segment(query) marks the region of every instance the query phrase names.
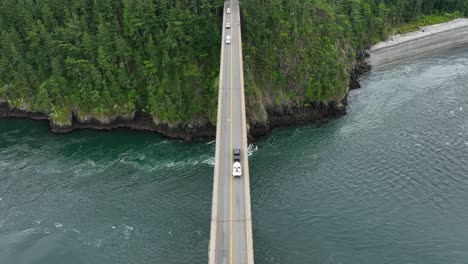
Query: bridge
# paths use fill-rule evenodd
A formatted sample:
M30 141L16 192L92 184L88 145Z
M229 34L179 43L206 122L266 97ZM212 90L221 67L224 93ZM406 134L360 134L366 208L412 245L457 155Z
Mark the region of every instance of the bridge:
M241 37L240 14L238 0L224 1L222 41L219 86L216 144L211 224L209 248L209 264L253 264L253 248L250 197L250 189L248 163L247 139L243 71ZM242 177L233 177L233 149L241 149L241 159ZM230 35L230 43L226 43L226 37ZM228 29L225 23L231 23ZM230 13L226 12L230 7Z

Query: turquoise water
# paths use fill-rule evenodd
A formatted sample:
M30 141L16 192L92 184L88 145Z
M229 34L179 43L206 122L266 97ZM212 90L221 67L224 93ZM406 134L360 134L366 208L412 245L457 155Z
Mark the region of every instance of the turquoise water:
M1 263L199 263L206 259L210 216L213 166L214 144L207 142L190 145L175 141L170 141L153 134L120 130L109 133L92 131L83 131L66 135L49 134L46 126L30 121L16 120L12 121L1 121L0 136L0 255Z
M257 263L351 263L355 264L396 263L440 264L467 263L468 257L468 48L458 48L424 57L412 62L389 66L374 72L362 81L363 88L352 92L348 115L322 125L291 128L274 131L272 136L260 141L258 150L251 159L254 242Z
M377 70L362 80L363 89L351 92L349 114L320 125L311 125L279 129L257 142L258 149L251 152L250 163L255 260L257 264L276 263L351 263L355 264L396 263L466 263L468 255L468 49L460 47ZM25 120L0 120L0 263L207 263L207 251L209 236L214 147L213 141L200 141L190 144L168 140L154 134L124 130L102 132L86 130L64 135L50 134L45 123Z

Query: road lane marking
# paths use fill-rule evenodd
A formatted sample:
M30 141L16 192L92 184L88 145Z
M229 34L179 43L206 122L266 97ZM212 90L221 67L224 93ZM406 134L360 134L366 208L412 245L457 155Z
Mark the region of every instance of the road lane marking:
M232 219L233 221L232 211L233 213L232 206L232 188L233 190L232 184L233 186L232 181L233 177L231 174L231 170L233 166L232 161L233 163L233 159L232 136L232 123L234 122L230 122L230 165L229 169L230 187L230 264L232 264L233 254L233 235L232 237L233 224ZM233 48L231 44L229 49L230 55L230 120L232 120L232 100L233 102L232 95L232 81L233 77L232 75L233 71L231 70L233 69L232 52ZM232 23L232 16L230 16L231 20Z

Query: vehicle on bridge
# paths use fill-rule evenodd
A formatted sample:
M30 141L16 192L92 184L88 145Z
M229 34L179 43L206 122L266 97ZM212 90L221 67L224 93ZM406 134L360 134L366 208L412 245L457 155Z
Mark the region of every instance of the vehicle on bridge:
M226 11L228 15L229 14L231 13L231 9L228 7Z
M234 162L240 162L241 156L241 150L239 149L233 149L233 156Z
M226 23L226 27L228 30L231 26L231 24L230 23Z
M234 162L233 167L233 176L236 177L240 177L242 174L241 166L240 162L236 162L238 161Z
M230 35L227 35L226 38L226 44L230 44L231 43L231 39Z

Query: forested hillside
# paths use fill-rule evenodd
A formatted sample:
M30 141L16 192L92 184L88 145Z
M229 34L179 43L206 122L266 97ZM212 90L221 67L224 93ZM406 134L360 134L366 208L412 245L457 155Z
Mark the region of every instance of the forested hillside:
M135 0L1 0L0 5L0 98L8 99L13 106L26 108L31 111L40 111L50 115L57 124L68 124L73 110L79 116L102 117L132 114L137 109L145 110L164 122L175 122L188 119L197 114L212 116L216 111L217 80L221 39L218 9L222 12L222 2L209 0L187 1L160 0L156 1Z
M200 116L214 124L216 113L223 0L1 0L0 8L0 98L16 108L44 113L50 116L56 125L66 126L71 124L72 114L80 120L96 119L111 122L113 117L122 116L131 118L136 111L145 111L153 117L156 123L177 124ZM468 14L468 0L458 0L242 0L241 5L243 28L244 66L249 118L255 122L266 122L269 112L278 105L293 104L301 107L316 106L322 103L341 100L345 95L357 51L388 36L395 27L431 14L458 16Z
M355 59L357 52L397 32L399 27L408 23L426 18L423 22L427 24L434 18L439 18L435 23L468 14L468 1L464 0L299 0L292 1L282 0L266 1L262 0L252 1L244 0L242 5L243 15L243 38L246 91L250 96L250 116L257 122L266 122L271 113L286 115L301 107L308 106L312 108L328 108L327 103L339 104L347 92L351 72L355 66Z

